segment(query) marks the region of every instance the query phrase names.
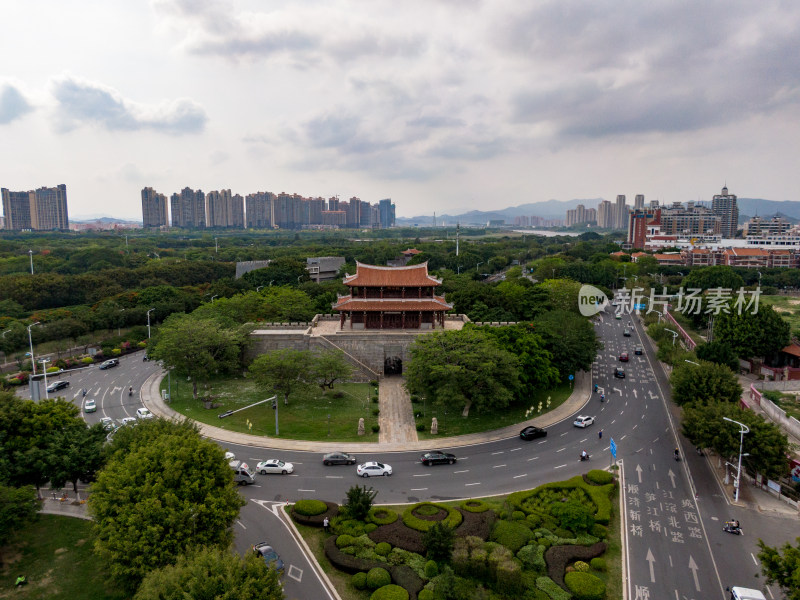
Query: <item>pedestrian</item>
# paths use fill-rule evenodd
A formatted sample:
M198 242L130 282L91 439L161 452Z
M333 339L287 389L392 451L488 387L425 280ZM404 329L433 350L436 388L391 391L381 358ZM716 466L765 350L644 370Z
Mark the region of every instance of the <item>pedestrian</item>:
M598 438L601 439L602 439L603 434L603 430L601 428L598 433Z
M329 532L329 520L327 516L325 516L323 522L323 527L325 532Z

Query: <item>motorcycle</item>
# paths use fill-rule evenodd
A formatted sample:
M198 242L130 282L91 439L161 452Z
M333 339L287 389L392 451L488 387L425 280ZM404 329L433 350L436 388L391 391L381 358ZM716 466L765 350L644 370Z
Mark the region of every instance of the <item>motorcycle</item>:
M743 535L743 532L740 526L735 525L729 522L726 522L723 527L723 531L736 535Z
M580 455L580 461L589 461L590 459L590 455L586 454L588 455Z

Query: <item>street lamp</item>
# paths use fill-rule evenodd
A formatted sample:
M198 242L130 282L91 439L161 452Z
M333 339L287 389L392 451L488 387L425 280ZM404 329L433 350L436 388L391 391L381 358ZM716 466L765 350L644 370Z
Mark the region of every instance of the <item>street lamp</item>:
M118 337L121 337L121 323L122 319L121 318L118 322ZM123 312L126 310L124 309L120 309L119 312Z
M256 290L257 292L257 293L264 287L266 286L262 285L260 286L258 286Z
M150 339L151 335L151 334L150 313L156 309L152 308L146 312L147 319L148 339Z
M275 280L271 280L269 284L270 288L271 287L274 281Z
M761 282L762 274L760 271L757 271L758 275L758 283L759 287L761 286Z
M36 375L35 366L35 361L32 342L31 329L34 326L40 324L40 322L35 322L27 327L29 339L30 352L31 356L31 360L33 375L34 376Z
M679 333L669 329L664 328L666 329L664 330L673 334L673 346L675 345L675 341Z
M217 295L213 295L211 298L211 303L213 303L215 298L219 296Z
M47 372L46 363L50 361L50 359L46 358L44 358L39 361L42 365L43 372L44 374L45 394L45 398L49 400L49 397L47 387Z
M30 267L31 275L35 274L34 273L32 258L32 249L29 250L30 263Z
M663 315L663 313L659 311L655 310L651 311L654 312L659 315L658 319L658 323L660 323Z
M738 464L735 485L735 491L734 500L738 502L739 496L741 468L743 443L743 435L750 431L747 426L739 422L723 416L723 420L731 422L740 426L740 446Z
M702 366L700 364L694 361L689 360L684 358L685 362L698 366Z

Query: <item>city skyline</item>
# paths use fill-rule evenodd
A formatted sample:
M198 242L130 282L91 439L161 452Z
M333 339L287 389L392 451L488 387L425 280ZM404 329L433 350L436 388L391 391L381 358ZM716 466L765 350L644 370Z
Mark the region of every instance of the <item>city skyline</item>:
M728 4L539 2L529 6L510 1L414 2L395 7L342 0L260 4L186 0L153 0L149 3L66 4L47 0L39 3L5 3L0 16L10 26L0 41L0 56L15 57L0 64L1 186L25 191L44 181L65 182L73 215L105 212L119 218L141 219L140 190L144 187L178 190L188 185L206 190L231 189L236 193L266 188L309 197L359 197L371 203L390 196L398 205L398 217L461 212L557 199L603 197L612 202L622 187L665 202L710 201L723 180L742 197L797 199L794 161L800 136L800 6L789 3Z

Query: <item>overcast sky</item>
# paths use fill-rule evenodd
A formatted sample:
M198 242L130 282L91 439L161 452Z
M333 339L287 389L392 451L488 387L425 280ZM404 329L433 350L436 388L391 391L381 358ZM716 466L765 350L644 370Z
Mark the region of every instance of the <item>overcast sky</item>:
M102 214L141 220L140 188L149 185L168 195L186 186L207 191L231 187L234 193L268 191L375 201L391 196L400 216L493 209L550 199L594 198L641 194L662 201L709 200L726 182L732 194L776 200L800 200L800 1L643 1L385 0L173 0L131 1L39 0L0 2L0 186L19 191L66 183L71 216Z

